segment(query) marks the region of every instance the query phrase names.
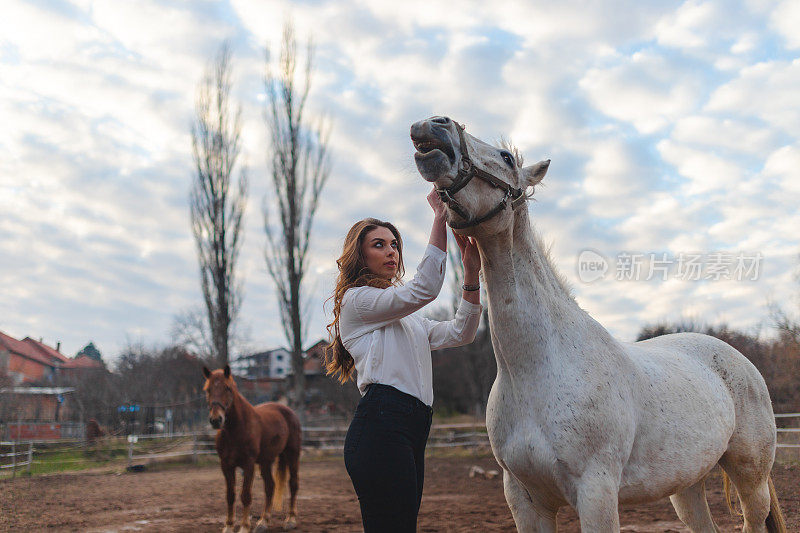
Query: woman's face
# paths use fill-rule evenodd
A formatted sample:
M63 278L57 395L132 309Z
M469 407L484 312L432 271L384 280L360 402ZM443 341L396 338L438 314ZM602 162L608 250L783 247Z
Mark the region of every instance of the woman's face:
M399 259L398 244L394 235L387 227L380 226L367 232L362 243L362 252L366 262L366 266L372 274L390 280L395 276L397 272Z

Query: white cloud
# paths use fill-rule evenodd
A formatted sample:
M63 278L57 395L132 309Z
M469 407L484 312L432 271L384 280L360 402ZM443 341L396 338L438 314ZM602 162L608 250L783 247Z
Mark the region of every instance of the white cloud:
M770 154L765 162L763 174L766 176L777 180L781 189L781 194L789 194L796 195L800 194L800 146L794 145L782 147Z
M744 172L735 162L716 155L711 150L701 149L679 144L669 140L664 140L657 145L659 151L665 162L673 165L677 170L679 174L689 180L686 193L691 195L739 187L743 184Z
M800 48L800 35L797 30L800 25L800 4L792 0L783 0L775 7L770 16L770 23L779 33L785 40L788 47L794 49Z
M720 113L731 113L746 117L754 117L763 121L780 133L796 137L800 136L800 108L796 105L797 88L800 84L800 58L790 62L784 61L767 61L744 68L736 78L714 91L705 107L709 111Z
M669 126L673 121L690 112L698 105L701 96L700 87L700 80L695 77L691 70L652 51L643 51L635 53L618 64L608 67L590 69L580 81L580 85L596 109L609 116L632 124L642 134L652 134Z
M709 25L713 23L719 14L714 2L691 0L683 3L676 11L666 16L656 24L655 31L658 42L662 45L681 48L699 48L707 45L707 39L705 34Z
M619 137L597 141L585 167L583 186L590 199L589 213L593 215L608 218L628 217L641 202L647 202L646 194L648 186L656 176L649 175L654 171L638 163L632 146L625 144Z
M670 137L675 142L715 151L725 150L735 155L746 155L760 158L771 151L778 142L780 134L756 121L748 121L733 117L722 118L702 115L689 115L676 121L672 130Z

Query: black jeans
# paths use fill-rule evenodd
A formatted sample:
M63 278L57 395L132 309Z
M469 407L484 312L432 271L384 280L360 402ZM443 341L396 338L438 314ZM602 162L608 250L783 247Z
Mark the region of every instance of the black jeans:
M416 398L387 385L371 384L359 402L345 440L344 453L345 464L359 500L365 533L412 533L416 531L417 517L422 497L424 477L424 455L432 418L432 409Z

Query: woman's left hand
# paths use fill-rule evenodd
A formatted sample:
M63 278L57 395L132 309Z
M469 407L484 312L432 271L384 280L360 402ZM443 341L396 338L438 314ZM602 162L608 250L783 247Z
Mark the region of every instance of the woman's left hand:
M481 268L481 261L476 241L472 238L458 234L453 232L457 244L459 248L462 261L465 271L465 275L472 274L477 274Z

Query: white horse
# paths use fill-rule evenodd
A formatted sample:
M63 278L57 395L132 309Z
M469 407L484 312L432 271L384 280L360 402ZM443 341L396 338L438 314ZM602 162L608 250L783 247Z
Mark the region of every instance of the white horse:
M424 179L435 184L448 207L448 222L457 232L475 237L479 247L488 296L490 325L498 372L487 404L487 427L494 455L504 471L504 492L519 532L555 532L557 509L568 504L577 510L583 532L619 532L618 504L646 502L669 496L681 520L694 532L717 532L705 498L704 479L718 463L737 488L743 512L745 533L786 532L770 475L775 453L776 429L768 390L758 370L738 351L714 337L691 333L673 334L631 344L620 342L579 307L556 272L530 222L526 201L529 189L542 181L550 160L524 167L513 150L494 147L466 134L462 127L446 117L431 117L410 127L417 167Z

